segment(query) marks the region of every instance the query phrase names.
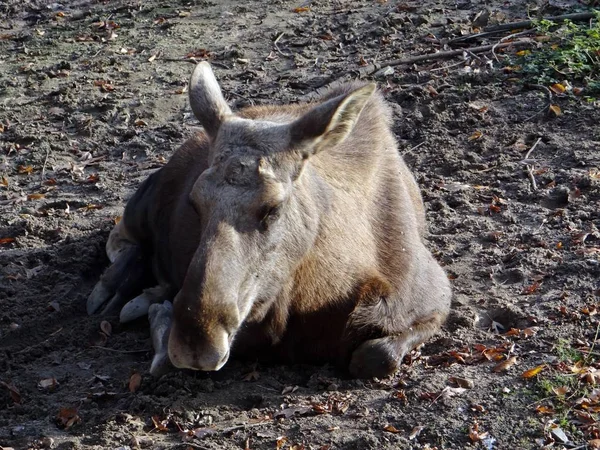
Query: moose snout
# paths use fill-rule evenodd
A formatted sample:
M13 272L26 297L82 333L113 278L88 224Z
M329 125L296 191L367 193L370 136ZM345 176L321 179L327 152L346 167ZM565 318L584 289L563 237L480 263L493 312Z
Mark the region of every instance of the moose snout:
M169 338L168 352L171 363L177 368L207 371L216 371L222 368L229 359L230 351L229 335L224 329L214 330L203 336L192 336L186 335L184 330L179 330L173 325Z

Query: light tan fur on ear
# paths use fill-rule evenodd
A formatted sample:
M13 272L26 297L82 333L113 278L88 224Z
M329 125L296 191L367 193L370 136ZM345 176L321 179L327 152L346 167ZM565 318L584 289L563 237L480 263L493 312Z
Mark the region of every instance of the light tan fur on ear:
M354 127L363 109L375 91L376 85L372 83L330 99L314 107L290 124L291 143L304 147L304 157L308 157L325 149L334 147L346 139Z
M200 122L211 139L214 139L218 131L220 125L226 115L232 114L231 110L225 101L218 83L210 66L207 62L203 61L197 65L191 77L189 85L189 98L190 104L195 116Z
M373 82L349 94L340 104L333 115L324 133L316 140L315 147L315 154L328 147L333 147L345 140L354 127L359 116L367 102L375 91L376 86Z

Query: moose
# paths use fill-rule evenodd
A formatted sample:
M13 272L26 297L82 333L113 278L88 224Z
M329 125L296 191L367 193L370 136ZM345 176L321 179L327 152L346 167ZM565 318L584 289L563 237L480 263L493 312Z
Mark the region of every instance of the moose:
M231 357L281 363L335 364L358 378L385 377L397 371L405 355L437 333L450 311L451 289L446 273L424 245L425 211L418 185L399 153L391 127L391 112L374 84L351 82L332 89L317 102L305 104L253 106L234 112L230 109L208 62L197 64L189 83L189 102L203 128L185 142L162 168L150 175L128 201L121 221L111 231L106 248L111 263L87 299L88 314L119 312L122 323L148 314L155 353L150 372L159 375L166 365L204 371L218 371Z

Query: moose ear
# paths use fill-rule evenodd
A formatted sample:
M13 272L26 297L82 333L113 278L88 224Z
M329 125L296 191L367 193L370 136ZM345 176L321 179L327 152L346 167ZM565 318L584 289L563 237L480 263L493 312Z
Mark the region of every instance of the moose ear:
M197 65L191 77L189 85L189 101L194 114L204 128L206 132L211 139L215 138L221 123L226 115L232 114L231 110L227 104L222 94L221 90L209 64L204 61Z
M350 133L355 125L361 112L376 89L376 85L372 83L345 94L331 99L313 108L291 124L291 140L293 144L308 144L309 154L315 154L324 149L333 147L344 141Z

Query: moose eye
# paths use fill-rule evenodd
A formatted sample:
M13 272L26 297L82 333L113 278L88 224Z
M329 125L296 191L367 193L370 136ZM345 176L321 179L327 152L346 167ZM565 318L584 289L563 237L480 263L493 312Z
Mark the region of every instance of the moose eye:
M275 206L267 206L262 209L260 215L260 224L263 231L266 231L271 224L277 219L280 213L280 205Z

